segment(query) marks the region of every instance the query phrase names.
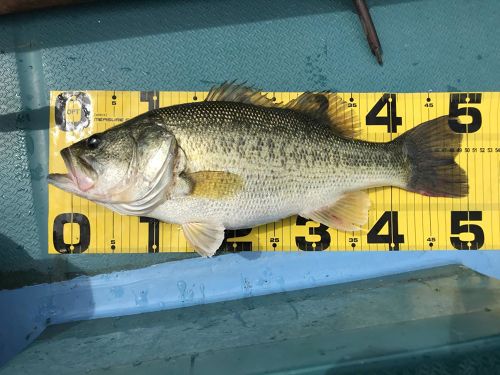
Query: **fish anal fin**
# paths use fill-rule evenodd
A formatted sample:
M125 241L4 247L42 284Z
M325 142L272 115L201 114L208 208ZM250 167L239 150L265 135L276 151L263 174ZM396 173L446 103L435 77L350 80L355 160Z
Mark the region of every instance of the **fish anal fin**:
M232 197L242 189L244 184L242 177L233 173L221 171L200 171L192 173L186 174L186 177L192 182L192 189L190 195L196 197L201 197L215 199L220 199Z
M182 225L183 232L186 238L198 254L204 257L210 257L214 255L223 242L224 236L224 226L219 224L207 223L186 223Z
M356 114L340 96L334 93L328 92L317 93L307 92L302 94L296 99L289 102L283 107L300 112L329 126L335 134L348 138L354 138L359 136L361 129L359 120Z
M224 83L218 86L213 87L208 94L205 101L217 101L236 102L250 104L267 107L277 107L275 103L259 90L246 86L243 84L238 84L234 81Z
M371 203L367 193L362 191L357 191L353 192L349 192L344 194L332 205L315 210L302 213L300 215L307 218L325 225L332 228L344 231L359 231L364 224L368 221L368 212Z

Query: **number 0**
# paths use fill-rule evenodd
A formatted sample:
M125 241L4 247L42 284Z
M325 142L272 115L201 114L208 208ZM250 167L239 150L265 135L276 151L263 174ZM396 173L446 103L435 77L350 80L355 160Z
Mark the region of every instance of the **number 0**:
M90 242L90 224L88 219L85 215L78 213L63 213L56 217L53 224L53 243L54 247L58 252L63 254L76 253L83 253L88 249ZM73 244L65 242L64 237L64 224L78 224L79 230L79 242Z

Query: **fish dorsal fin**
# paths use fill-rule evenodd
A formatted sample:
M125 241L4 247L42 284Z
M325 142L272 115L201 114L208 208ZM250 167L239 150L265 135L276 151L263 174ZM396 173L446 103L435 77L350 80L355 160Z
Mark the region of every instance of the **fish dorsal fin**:
M301 213L300 215L304 217L320 223L332 228L345 231L358 231L368 220L368 211L371 203L368 194L362 191L357 191L343 194L334 204L317 210Z
M355 113L339 95L329 92L315 93L307 92L302 94L296 99L289 102L284 107L304 114L330 126L333 132L347 138L358 137L361 129L359 120Z
M221 245L224 239L224 226L213 223L186 223L182 225L183 232L186 238L198 254L204 257L212 257Z
M236 102L250 104L267 107L276 107L275 103L260 91L254 88L246 86L243 84L238 84L234 82L226 82L219 86L213 87L208 94L205 101L217 101Z
M190 195L194 197L198 197L216 199L222 199L232 197L242 189L244 184L243 179L239 175L232 173L221 171L200 171L192 173L186 174L186 176L192 184Z

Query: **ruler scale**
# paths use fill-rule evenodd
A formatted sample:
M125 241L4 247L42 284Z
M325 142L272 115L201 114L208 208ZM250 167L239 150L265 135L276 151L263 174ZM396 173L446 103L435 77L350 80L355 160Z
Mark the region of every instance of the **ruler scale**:
M442 198L426 197L393 187L368 189L372 204L367 225L360 232L341 232L297 216L252 228L226 231L226 238L221 249L227 251L323 251L490 250L500 249L500 172L500 92L442 93L344 93L340 95L358 116L362 127L361 139L380 142L387 142L422 122L447 114L459 120L450 120L450 129L465 134L456 160L469 174L470 195L463 198ZM55 254L80 253L114 253L193 252L178 225L163 223L151 218L122 216L86 200L49 186L48 252ZM75 91L71 92L51 92L50 121L49 169L50 173L66 171L59 153L61 149L96 132L109 128L150 109L177 104L205 100L206 92ZM279 102L288 102L301 94L294 92L271 92L267 95Z

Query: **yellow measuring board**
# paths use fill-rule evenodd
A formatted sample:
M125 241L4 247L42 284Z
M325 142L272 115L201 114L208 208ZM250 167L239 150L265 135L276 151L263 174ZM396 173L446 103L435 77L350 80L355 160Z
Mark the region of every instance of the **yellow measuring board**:
M451 130L465 134L457 161L468 173L470 189L469 196L460 199L428 197L389 187L368 190L372 203L365 231L355 232L340 232L297 216L249 229L226 231L226 238L221 249L227 251L321 251L458 250L500 250L500 130L500 92L453 93L430 93L346 93L340 94L358 116L362 126L361 139L379 142L387 142L422 122L447 114L459 120L450 120ZM190 252L194 251L186 241L179 226L161 222L148 218L122 216L82 198L49 186L48 253L117 253ZM76 91L72 92L51 92L50 123L49 172L54 173L65 173L66 169L59 153L61 149L94 133L103 131L151 109L178 104L203 100L207 92ZM289 102L301 93L271 92L267 95L279 102Z

